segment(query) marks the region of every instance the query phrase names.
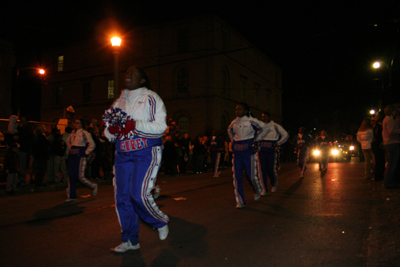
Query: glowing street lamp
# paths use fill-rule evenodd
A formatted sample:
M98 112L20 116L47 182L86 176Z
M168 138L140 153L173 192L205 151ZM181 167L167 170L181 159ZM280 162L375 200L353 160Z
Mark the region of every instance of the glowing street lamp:
M375 110L373 108L371 111L370 109L370 114L373 115L375 114Z
M114 48L114 88L114 93L115 91L114 97L118 97L119 95L119 91L118 72L118 60L119 48L121 44L121 39L118 37L112 37L111 40L112 45Z
M391 79L392 81L391 75L391 71L389 67L386 63L377 61L375 62L374 62L372 66L376 69L380 69L381 67L381 65L383 65L387 68L389 75L389 84L388 86L390 89L391 85ZM382 109L383 95L384 95L385 83L383 78L381 78L382 84L381 97L379 107L379 111L383 110Z

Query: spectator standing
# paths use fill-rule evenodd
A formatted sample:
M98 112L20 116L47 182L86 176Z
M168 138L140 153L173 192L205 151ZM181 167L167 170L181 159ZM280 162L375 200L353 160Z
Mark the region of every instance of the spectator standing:
M72 128L69 126L68 125L65 129L65 131L62 135L62 138L67 145L68 139L72 131ZM64 156L66 163L67 169L68 171L68 166L69 166L68 162L69 150L68 146L66 146L66 150ZM68 182L68 180L66 181L62 181L64 182Z
M375 156L371 148L371 144L373 140L373 129L370 118L364 118L360 127L358 130L357 135L357 140L361 145L362 151L364 155L365 163L365 179L371 179L371 170L374 169L375 163Z
M163 155L164 166L164 170L165 174L169 174L170 175L175 173L176 169L176 165L177 158L176 149L174 144L172 141L172 137L168 135L168 136L165 137Z
M400 130L399 126L395 122L394 118L398 113L397 107L393 105L389 105L385 107L385 117L382 124L382 136L384 149L387 161L387 164L384 181L384 186L388 189L397 188L398 186L395 179L395 171L398 163L399 155L400 134Z
M38 187L44 186L44 178L46 174L47 164L49 157L49 150L50 144L45 134L46 126L40 123L37 127L34 138L33 151L33 168L35 180L35 185Z
M384 116L383 112L380 112L376 115L373 128L373 140L371 144L371 148L373 153L375 156L375 175L374 180L377 181L381 181L384 179L385 165L385 156L383 148L382 128L382 124L384 117Z
M87 177L90 177L95 180L99 179L103 179L102 178L100 174L101 161L102 151L102 144L99 139L95 133L94 128L90 127L89 126L88 130L95 144L95 148L93 152L91 153L94 153L94 157L89 165L90 165L90 176Z
M26 182L26 174L27 168L29 164L29 153L31 149L31 143L33 136L33 135L30 130L28 121L27 121L25 117L21 118L20 122L17 128L18 130L19 136L18 141L20 145L18 152L20 171L18 175L18 182L21 187L25 186Z
M11 143L8 148L8 150L4 157L4 170L7 174L7 179L6 192L9 194L15 194L18 178L18 174L20 171L18 156L17 151L18 153L18 147L16 143Z
M65 159L64 157L67 146L63 139L59 129L57 129L54 133L53 137L53 141L51 145L51 152L50 152L53 158L53 173L52 177L54 178L54 183L59 184L60 182L60 176L59 172L61 171L62 177L62 181L66 183L68 180L67 169Z
M193 169L196 174L198 174L202 173L203 163L204 158L202 140L201 136L197 136L197 137L193 142Z
M180 173L186 173L187 168L189 160L190 148L190 138L188 133L185 133L183 138L181 139L180 139L179 143L178 143L181 149L181 154L180 165L179 167Z

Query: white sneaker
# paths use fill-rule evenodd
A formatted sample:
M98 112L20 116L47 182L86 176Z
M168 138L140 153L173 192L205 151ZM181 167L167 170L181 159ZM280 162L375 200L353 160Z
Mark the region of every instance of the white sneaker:
M95 184L94 189L92 191L92 196L96 196L97 194L98 188L98 184Z
M256 201L260 199L261 195L258 193L254 195L254 200Z
M127 251L128 250L136 250L140 248L140 244L138 243L134 245L131 244L130 240L126 241L128 242L123 242L119 245L111 250L115 252L122 253Z
M165 240L167 238L169 231L168 225L163 226L165 227L158 228L159 236L160 240Z
M66 202L68 203L69 202L75 202L78 200L76 199L71 199L69 198L64 201Z
M271 192L275 193L276 191L277 193L277 186L273 186L275 187L272 187Z
M236 208L237 209L241 209L245 207L245 205L240 203L237 203Z

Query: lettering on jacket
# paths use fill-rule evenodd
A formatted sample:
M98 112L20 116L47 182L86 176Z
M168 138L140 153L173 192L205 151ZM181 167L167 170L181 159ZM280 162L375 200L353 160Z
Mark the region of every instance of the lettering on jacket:
M149 147L148 146L147 141L147 139L143 138L136 138L138 139L134 139L123 141L120 142L120 148L122 152L126 152L138 150Z
M235 144L233 148L233 150L238 151L243 151L248 150L248 144Z

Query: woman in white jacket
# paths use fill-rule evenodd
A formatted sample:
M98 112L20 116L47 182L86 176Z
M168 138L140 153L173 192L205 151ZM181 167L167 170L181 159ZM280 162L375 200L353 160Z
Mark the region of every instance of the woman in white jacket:
M364 118L364 119L357 133L357 140L361 145L365 160L365 178L367 179L371 179L371 168L376 165L375 164L375 158L374 153L373 153L371 148L371 144L373 140L373 128L371 122L369 118Z

